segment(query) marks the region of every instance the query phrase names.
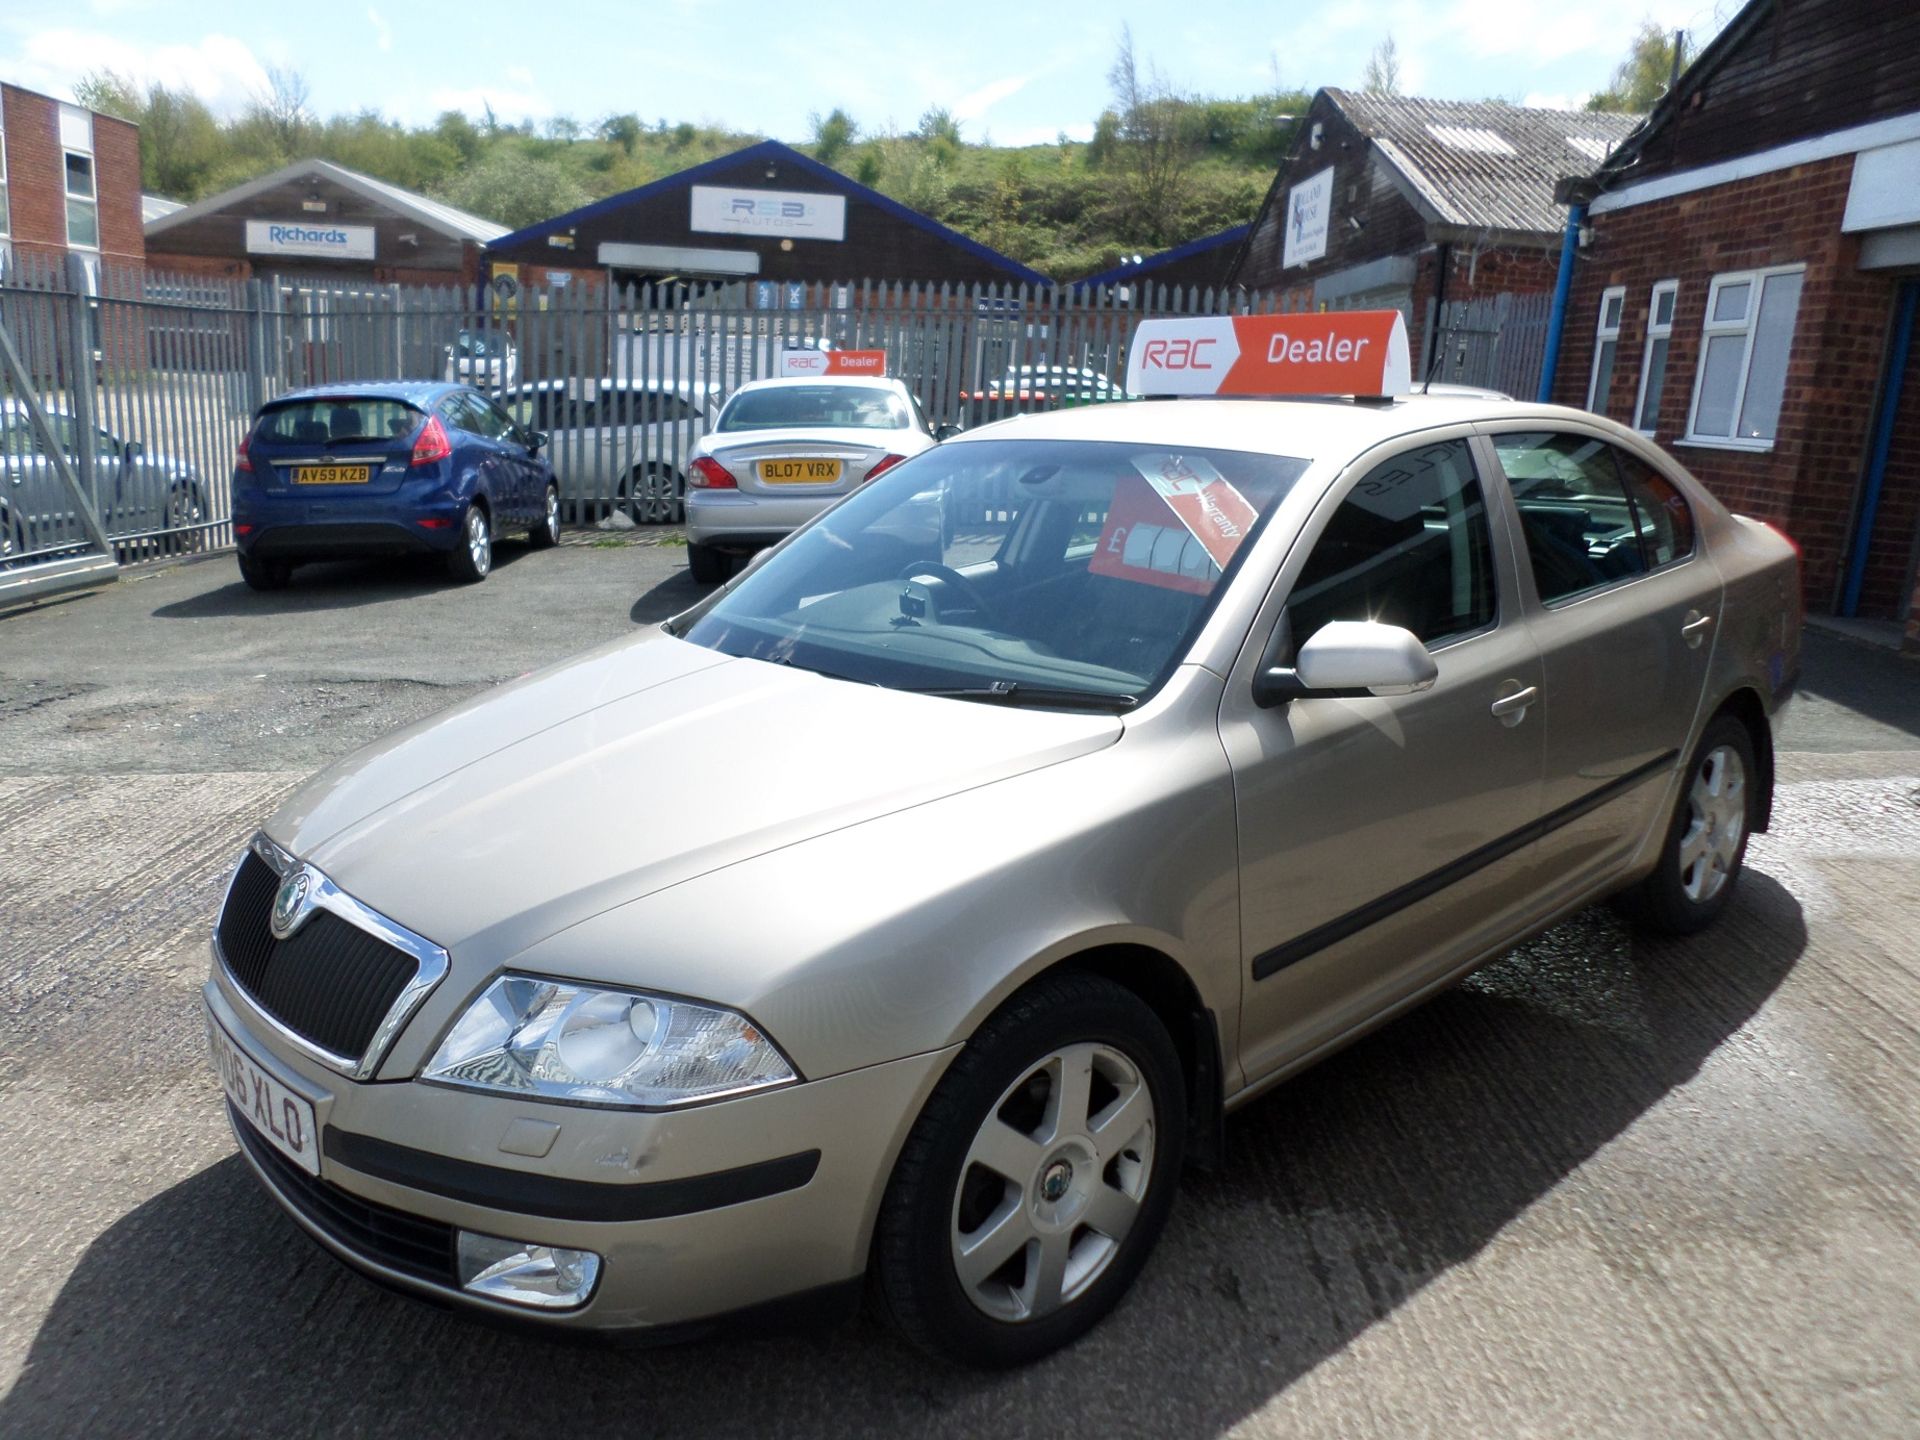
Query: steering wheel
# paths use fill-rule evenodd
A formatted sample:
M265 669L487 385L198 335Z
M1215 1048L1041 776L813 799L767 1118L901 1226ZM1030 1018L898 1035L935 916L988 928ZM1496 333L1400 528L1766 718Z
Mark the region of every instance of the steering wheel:
M957 610L970 610L984 621L990 617L991 609L980 589L967 577L952 567L937 561L915 561L903 568L897 579L910 582L922 577L931 577L965 598L968 603L953 608ZM943 609L935 598L936 610Z

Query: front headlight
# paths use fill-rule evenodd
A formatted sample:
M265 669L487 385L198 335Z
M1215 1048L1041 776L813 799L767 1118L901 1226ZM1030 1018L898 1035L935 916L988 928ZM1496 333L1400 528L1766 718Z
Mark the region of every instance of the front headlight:
M675 998L586 986L529 976L507 975L494 982L460 1017L422 1073L421 1079L473 1088L582 1103L648 1108L663 1108L794 1083L799 1077L772 1041L744 1017L732 1011Z

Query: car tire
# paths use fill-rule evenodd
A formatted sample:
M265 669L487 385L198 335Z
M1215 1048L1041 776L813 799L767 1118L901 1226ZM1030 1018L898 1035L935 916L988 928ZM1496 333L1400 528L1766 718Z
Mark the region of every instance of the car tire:
M255 591L268 592L285 589L290 582L293 566L286 561L256 560L242 554L238 561L240 573L247 586Z
M711 545L695 543L688 543L688 566L691 577L696 584L707 586L720 584L727 580L732 568L732 559L727 553Z
M1618 898L1618 908L1635 924L1652 932L1679 936L1696 933L1714 922L1730 902L1737 885L1751 829L1754 787L1758 776L1751 733L1738 718L1722 714L1709 723L1693 753L1653 872Z
M534 549L548 548L557 544L560 536L559 495L557 483L551 481L546 487L543 505L542 517L528 532L529 543Z
M933 1356L991 1369L1028 1363L1080 1337L1110 1311L1129 1288L1165 1226L1184 1154L1186 1099L1179 1056L1161 1019L1134 993L1098 976L1068 971L1045 977L1018 994L983 1024L941 1079L906 1140L883 1198L874 1240L871 1292L877 1312L912 1343Z
M681 480L669 467L655 465L637 466L629 476L624 489L627 512L636 525L677 524L684 522L684 497Z
M205 506L199 487L191 482L180 482L169 489L167 521L170 531L177 531L166 536L165 553L180 554L197 552L204 547L206 532L196 528L178 528L199 526L205 519Z
M459 540L447 560L449 572L455 580L464 583L476 583L486 579L492 568L492 529L487 510L477 502L471 502L463 513L459 528Z

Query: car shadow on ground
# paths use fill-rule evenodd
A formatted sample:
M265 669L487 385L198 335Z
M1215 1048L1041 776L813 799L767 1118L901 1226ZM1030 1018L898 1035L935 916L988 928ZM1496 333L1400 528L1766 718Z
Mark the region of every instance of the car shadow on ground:
M1810 627L1803 637L1801 693L1827 700L1920 740L1920 660L1850 637L1841 637Z
M1080 1344L1026 1371L991 1376L928 1363L864 1320L838 1330L632 1351L497 1331L375 1288L308 1243L260 1192L236 1155L144 1203L92 1242L59 1292L0 1411L0 1434L466 1435L559 1420L568 1435L1058 1433L1064 1416L1080 1431L1212 1437L1241 1420L1494 1239L1504 1228L1697 1071L1767 1001L1801 956L1807 937L1798 903L1766 875L1749 872L1735 908L1714 932L1682 942L1638 940L1606 908L1591 909L1498 961L1450 992L1239 1113L1229 1124L1229 1162L1218 1174L1189 1177L1167 1236L1133 1297Z
M639 596L631 608L630 619L637 625L658 623L692 606L713 592L715 587L696 584L683 564L671 577L656 584Z
M304 613L356 608L462 586L449 576L444 559L437 556L422 555L369 560L321 562L298 566L287 589L258 593L245 585L235 568L231 584L154 608L153 615L164 620ZM533 552L528 545L504 542L495 547L493 570L497 576Z

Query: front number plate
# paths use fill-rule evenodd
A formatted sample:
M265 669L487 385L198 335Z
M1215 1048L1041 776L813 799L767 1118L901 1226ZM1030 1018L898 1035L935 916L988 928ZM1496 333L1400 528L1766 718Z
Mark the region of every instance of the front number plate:
M236 1110L267 1142L311 1175L319 1176L318 1132L313 1104L278 1082L256 1062L228 1035L221 1024L207 1013L207 1031L214 1067L226 1094Z
M839 482L843 471L843 462L839 460L805 460L784 459L758 461L758 476L764 484L830 484Z

